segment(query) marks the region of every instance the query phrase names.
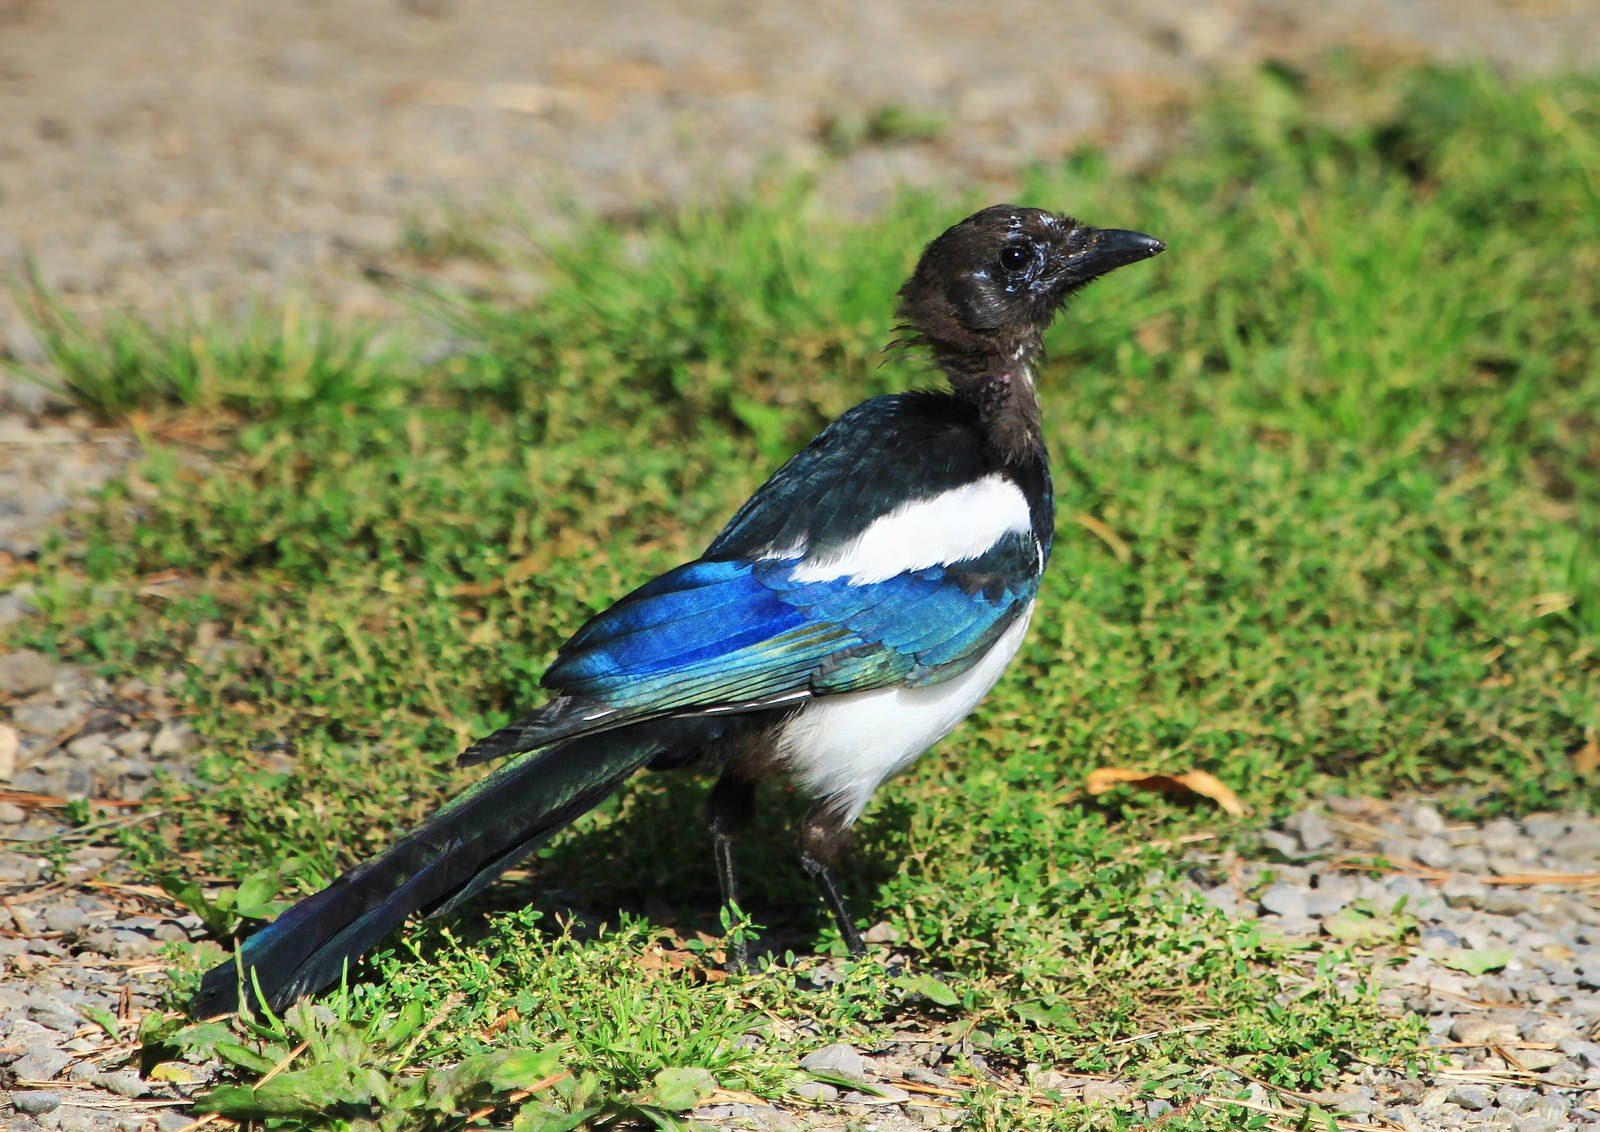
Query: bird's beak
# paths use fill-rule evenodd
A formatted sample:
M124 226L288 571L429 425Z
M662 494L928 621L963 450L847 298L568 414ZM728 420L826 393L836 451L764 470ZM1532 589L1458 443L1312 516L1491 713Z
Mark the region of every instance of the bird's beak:
M1077 238L1071 241L1079 247L1063 263L1063 277L1075 285L1082 284L1116 269L1155 256L1166 249L1165 243L1146 234L1128 230L1083 228L1072 234Z

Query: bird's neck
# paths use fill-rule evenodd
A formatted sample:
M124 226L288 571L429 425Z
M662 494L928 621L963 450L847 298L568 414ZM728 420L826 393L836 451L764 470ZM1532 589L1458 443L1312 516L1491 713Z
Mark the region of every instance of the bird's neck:
M1025 463L1039 458L1043 452L1041 412L1033 377L1033 366L1040 350L1038 342L1027 342L1006 353L955 353L935 349L934 357L947 376L956 395L975 411L995 451L1009 463Z

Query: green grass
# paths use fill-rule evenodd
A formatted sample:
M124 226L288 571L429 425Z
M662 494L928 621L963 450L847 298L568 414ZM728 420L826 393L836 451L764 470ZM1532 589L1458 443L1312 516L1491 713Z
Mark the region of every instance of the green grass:
M519 1128L567 1127L551 1113L627 1114L668 1128L711 1072L723 1088L782 1097L805 1050L835 1039L875 1047L903 1035L966 1044L1011 1084L979 1083L965 1110L974 1128L1127 1128L1134 1105L1090 1109L1027 1087L1028 1065L1127 1077L1139 1098L1204 1099L1165 1128L1265 1127L1265 1115L1218 1105L1249 1077L1288 1091L1325 1087L1366 1060L1401 1066L1418 1057L1420 1033L1375 1007L1385 950L1284 949L1183 894L1176 838L1227 826L1213 813L1125 792L1085 798L1083 776L1100 764L1214 772L1266 821L1322 791L1435 791L1463 814L1596 804L1569 758L1600 723L1600 80L1563 78L1521 88L1459 70L1374 74L1337 62L1310 83L1273 70L1212 96L1187 119L1188 141L1141 175L1118 174L1094 151L1027 172L1022 199L1167 239L1169 254L1096 285L1061 322L1041 384L1057 471L1058 543L1028 645L979 715L882 795L862 825L849 885L858 913L889 921L902 969L867 961L818 986L812 950L840 951L774 819L743 846L748 906L779 953L760 976L717 978L715 886L697 813L704 784L650 777L552 844L500 899L535 911L407 928L325 1008L247 1030L149 1034L227 1057L248 1083L304 1040L281 1089L285 1126L357 1115L417 1086L408 1071L516 1049L526 1055L435 1081L439 1104L411 1119L446 1126L477 1104L522 1110ZM434 365L374 362L368 331L121 330L101 341L68 320L42 323L59 382L101 413L155 412L138 479L109 489L79 538L12 576L35 584L45 617L21 628L36 646L115 675L175 672L204 747L201 789L134 838L130 850L148 871L250 882L210 910L222 922L320 884L427 813L471 776L450 766L456 749L537 698L536 679L566 633L636 583L696 552L757 482L832 416L866 396L930 380L914 361L881 365L895 290L923 243L979 202L904 194L868 226L837 222L801 183L618 227L592 221L543 251L537 303L439 300L463 348ZM186 443L198 415L210 431L204 460ZM212 1103L240 1114L261 1101L236 1091ZM179 577L153 599L142 579L159 571ZM192 377L221 356L225 380Z

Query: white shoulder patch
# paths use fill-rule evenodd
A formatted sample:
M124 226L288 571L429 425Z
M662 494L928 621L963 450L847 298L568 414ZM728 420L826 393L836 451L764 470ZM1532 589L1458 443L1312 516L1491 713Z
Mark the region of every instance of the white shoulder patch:
M830 554L799 562L790 576L798 583L824 582L847 576L852 586L880 582L903 573L956 562L980 556L1008 534L1031 532L1032 516L1025 496L1015 484L1000 474L992 474L974 482L927 499L906 503L873 521L859 536Z

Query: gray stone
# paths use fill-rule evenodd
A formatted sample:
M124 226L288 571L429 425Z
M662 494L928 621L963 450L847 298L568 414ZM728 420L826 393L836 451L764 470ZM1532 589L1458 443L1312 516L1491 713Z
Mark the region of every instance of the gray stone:
M48 931L63 932L73 932L81 929L88 924L89 918L80 908L69 905L54 904L46 908L43 915L44 926Z
M188 724L180 722L163 723L152 739L149 746L150 756L158 759L170 757L181 753L190 746L193 738L192 731Z
M1484 883L1465 877L1453 876L1445 882L1440 891L1447 905L1452 908L1480 908L1489 888Z
M1411 827L1426 837L1433 837L1444 833L1446 826L1443 818L1434 807L1427 805L1417 805L1410 807L1408 816Z
M1332 829L1320 810L1313 808L1297 812L1284 822L1284 828L1295 835L1302 849L1308 852L1314 852L1332 844L1334 839Z
M1573 861L1587 861L1600 860L1600 823L1593 820L1576 822L1556 847L1564 858Z
M0 595L0 626L8 625L24 618L39 614L39 609L31 600L36 592L33 586L27 583L20 583L6 593Z
M1586 1070L1600 1069L1600 1044L1590 1041L1575 1039L1562 1039L1557 1042L1558 1049L1568 1058Z
M796 1096L803 1100L821 1103L832 1103L838 1100L839 1092L837 1088L832 1085L819 1081L806 1081L794 1086L791 1091Z
M1458 949L1461 945L1461 939L1455 932L1443 927L1430 926L1420 930L1419 943L1423 951L1436 952Z
M153 935L155 940L162 942L183 942L190 940L190 933L180 924L171 920L164 920L154 928ZM755 1035L741 1035L736 1044L745 1042L750 1039L749 1043L740 1046L739 1048L754 1049L761 1049L760 1038Z
M1526 1113L1540 1100L1539 1094L1530 1089L1507 1085L1500 1088L1495 1095L1495 1104L1514 1113Z
M1209 888L1202 889L1199 894L1202 899L1225 914L1234 915L1238 913L1238 898L1236 890L1231 885L1223 884Z
M1554 1090L1547 1089L1534 1105L1533 1114L1545 1116L1552 1119L1558 1119L1566 1116L1573 1106L1573 1100L1564 1093Z
M1536 865L1537 855L1529 846L1519 845L1505 851L1486 851L1486 866L1491 873L1503 877L1516 876L1527 872Z
M1151 1099L1145 1105L1147 1118L1154 1120L1171 1112L1173 1107L1169 1102L1159 1099Z
M1489 1107L1494 1099L1485 1087L1473 1085L1459 1085L1450 1090L1447 1097L1448 1102L1471 1111L1480 1111Z
M39 735L55 736L75 726L87 716L87 708L81 705L66 708L44 703L24 703L16 707L12 714L12 721L20 730Z
M1376 1101L1371 1089L1366 1089L1328 1094L1318 1094L1320 1104L1336 1112L1351 1114L1370 1114L1376 1106Z
M52 1112L62 1104L62 1097L60 1093L50 1090L18 1090L10 1093L10 1104L18 1112L30 1115L38 1115Z
M1449 869L1454 863L1454 850L1440 837L1426 837L1417 843L1414 850L1415 859L1430 868Z
M1540 1115L1528 1115L1515 1120L1512 1126L1515 1132L1564 1132L1565 1127L1562 1123Z
M1276 883L1269 887L1260 897L1261 907L1269 912L1278 914L1288 919L1303 919L1307 916L1306 899L1304 891L1298 887L1282 883Z
M1515 821L1506 817L1497 817L1484 824L1479 831L1480 840L1487 850L1501 852L1516 846L1521 841L1522 832Z
M1516 1054L1517 1061L1526 1069L1532 1072L1541 1072L1560 1064L1567 1059L1558 1051L1538 1049L1517 1049Z
M1572 829L1572 821L1558 815L1534 814L1523 818L1521 825L1525 835L1539 844L1552 847Z
M55 1042L59 1040L51 1037L41 1037L29 1040L25 1043L26 1051L11 1067L18 1079L32 1081L49 1081L64 1069L74 1058L57 1048Z
M938 1127L949 1122L954 1113L949 1113L945 1109L924 1103L906 1105L904 1110L907 1116L926 1127Z
M1544 1017L1528 1027L1524 1034L1526 1041L1541 1043L1555 1043L1564 1040L1578 1037L1578 1032L1571 1024L1559 1018Z
M12 697L23 697L51 687L56 677L56 669L42 654L32 649L22 649L0 657L0 695Z
M120 753L125 756L140 755L150 747L151 735L142 729L130 729L109 736L108 741Z
M865 1061L860 1052L847 1044L837 1043L816 1050L801 1059L799 1063L801 1068L811 1072L833 1074L849 1079L861 1081L866 1079Z
M1465 1015L1454 1020L1449 1032L1452 1040L1471 1045L1489 1045L1520 1041L1520 1035L1516 1025L1497 1015Z
M1375 846L1376 853L1381 857L1391 861L1398 861L1403 862L1416 860L1417 843L1410 838L1389 837L1379 838Z
M29 1007L27 1013L30 1019L47 1028L69 1036L73 1035L82 1024L82 1018L77 1013L65 1008L63 1004L52 1002L45 1004L36 1004Z
M1348 903L1348 898L1339 893L1314 890L1304 895L1304 908L1307 915L1319 918L1330 916L1344 908Z
M1291 835L1273 830L1268 830L1261 834L1260 839L1263 847L1285 857L1297 857L1301 855L1301 847L1299 841Z
M844 1103L862 1104L879 1103L886 1101L900 1103L910 1099L911 1094L893 1085L884 1083L874 1083L872 1093L852 1091L844 1093L841 1099Z
M6 724L0 724L0 782L10 781L16 772L20 745L20 739L15 729Z
M113 759L119 754L103 734L79 735L66 745L66 751L76 759L92 761L99 763Z
M1110 1104L1121 1100L1130 1092L1130 1085L1119 1080L1109 1081L1092 1081L1083 1086L1082 1099L1086 1104Z

